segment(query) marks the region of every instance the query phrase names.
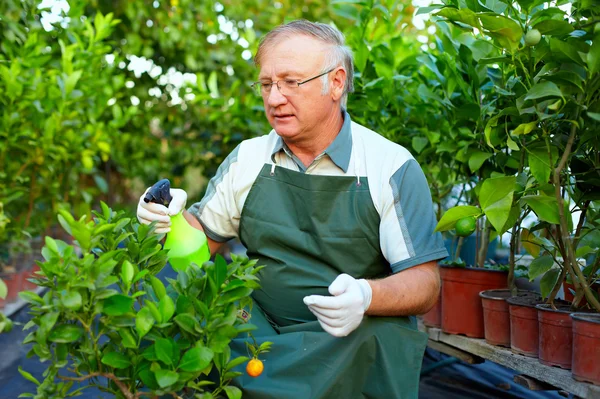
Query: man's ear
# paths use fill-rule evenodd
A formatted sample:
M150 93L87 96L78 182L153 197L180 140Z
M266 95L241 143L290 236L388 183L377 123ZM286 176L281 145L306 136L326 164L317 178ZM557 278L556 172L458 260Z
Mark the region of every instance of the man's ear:
M334 101L339 101L344 93L344 89L346 84L346 72L344 68L339 68L333 73L333 77L331 81L331 88L330 93Z

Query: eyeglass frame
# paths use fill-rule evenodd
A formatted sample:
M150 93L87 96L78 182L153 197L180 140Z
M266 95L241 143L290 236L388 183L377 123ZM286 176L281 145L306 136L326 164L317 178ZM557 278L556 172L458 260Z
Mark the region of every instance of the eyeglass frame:
M303 81L300 81L292 79L281 79L277 81L273 81L267 84L260 82L261 81L254 82L249 86L255 90L257 90L254 88L258 87L261 95L263 95L262 91L262 87L266 85L270 85L268 92L272 91L272 87L274 84L282 95L283 94L279 85L279 82L284 81L294 81L297 85L299 87L304 84L323 76L333 71L339 67L334 67L316 76L307 79Z

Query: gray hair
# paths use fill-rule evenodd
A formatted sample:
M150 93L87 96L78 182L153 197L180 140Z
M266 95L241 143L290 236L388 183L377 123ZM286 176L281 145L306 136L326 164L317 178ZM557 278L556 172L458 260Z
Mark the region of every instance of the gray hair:
M337 29L329 25L317 22L315 23L305 20L297 20L279 26L267 33L260 41L257 52L254 58L255 64L259 67L262 58L269 47L277 43L280 37L290 37L296 35L302 35L314 38L326 44L330 45L332 50L326 55L326 64L322 72L340 66L346 70L346 79L343 94L341 100L341 105L346 108L348 93L354 92L353 77L354 73L353 58L352 52L349 47L345 45L345 39L343 34ZM323 86L323 94L327 93L329 89L326 84L329 76L325 75L322 79Z

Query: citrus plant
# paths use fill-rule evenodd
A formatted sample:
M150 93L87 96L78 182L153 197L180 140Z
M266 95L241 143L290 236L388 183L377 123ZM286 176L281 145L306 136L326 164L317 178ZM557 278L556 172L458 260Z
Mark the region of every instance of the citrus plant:
M485 67L485 75L478 77L488 82L488 90L475 92L481 110L476 132L476 141L468 145L469 167L479 175L475 190L477 201L458 209L450 209L438 224L438 230L451 229L460 217L485 215L483 246L487 242L485 228L491 228L493 235L511 231L511 270L513 270L520 236L535 244L537 240L548 239L535 255L540 258L530 266L530 279L542 275L542 293L552 302L567 274L572 279L577 291L600 311L600 303L589 288L589 279L579 267L576 257L584 226L592 226L586 212L597 207L599 182L598 175L600 141L597 134L600 117L600 37L594 28L600 17L591 2L573 1L568 12L553 2L535 1L464 3L450 0L436 7L440 25L449 27L442 43L460 53L470 55L476 64ZM531 212L537 216L537 223L521 235L523 218ZM580 212L580 224L574 227L571 214ZM470 82L479 81L476 76L469 73L465 80Z
M162 250L159 241L162 237L153 233L154 226L139 224L121 211L116 213L103 203L101 213L95 213L95 220L87 220L85 216L78 220L62 209L59 216L61 225L74 237L76 247L47 236L37 284L48 289L42 298L33 292L20 293L20 297L31 304L31 321L23 328L31 331L23 343L32 345L29 355L49 363L41 383L25 370L20 370L23 376L37 385L37 393L23 396L55 398L76 396L84 387L72 390L74 382L81 382L113 394L118 398L138 398L143 396L178 395L183 391L198 398L241 397L241 391L230 384L232 379L241 374L232 369L247 361L247 357L231 358L230 341L254 329L253 325L246 323L238 314L243 307L251 305L250 293L259 287L255 262L233 255L230 265L221 256L200 266L193 264L165 286L156 275L167 263L167 251Z

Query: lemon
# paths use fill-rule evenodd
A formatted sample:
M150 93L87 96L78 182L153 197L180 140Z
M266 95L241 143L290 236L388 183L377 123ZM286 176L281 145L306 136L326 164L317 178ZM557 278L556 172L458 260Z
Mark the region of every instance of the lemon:
M457 236L466 237L470 235L475 231L476 227L476 219L471 216L457 220L455 227L456 234Z
M536 29L531 29L525 36L525 42L526 46L534 46L538 44L540 42L541 38L541 33Z

